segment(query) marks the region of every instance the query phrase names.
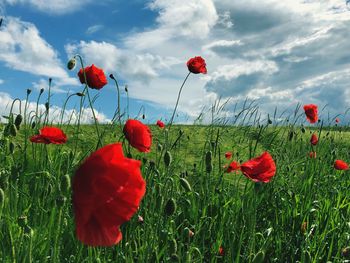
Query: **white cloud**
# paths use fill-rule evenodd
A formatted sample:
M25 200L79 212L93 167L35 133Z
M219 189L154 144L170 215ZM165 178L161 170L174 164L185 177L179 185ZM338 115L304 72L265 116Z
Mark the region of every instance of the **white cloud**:
M87 31L86 29L86 34L90 35L99 31L102 29L103 29L104 26L99 24L97 25L95 25L88 27Z
M4 80L2 79L0 79L0 85L4 83Z
M13 99L8 93L0 92L0 116L9 116L10 109ZM49 122L57 123L61 121L62 108L55 105L51 105L50 110L49 118ZM71 109L66 109L63 115L63 122L66 123L70 122L71 124L76 122L78 118L79 110ZM81 119L81 123L93 123L93 116L92 112L90 108L83 108L82 113ZM94 109L96 118L98 119L99 123L105 123L110 121L104 114ZM28 115L31 112L35 113L37 105L35 102L29 102L27 111ZM45 113L46 109L44 104L39 104L38 109L38 115L43 117ZM13 109L14 115L19 113L18 103ZM25 100L21 100L21 107L22 113L23 115L25 104ZM0 119L0 120L5 122L5 119ZM29 116L34 116L32 114Z
M45 12L55 14L62 14L71 13L93 2L92 0L49 0L51 1L43 0L5 0L5 3L12 5L20 4L23 5L28 5L43 12Z
M30 73L36 75L55 78L65 85L76 85L78 84L77 80L69 77L61 62L55 49L41 37L39 32L35 25L31 23L21 21L20 19L11 17L6 17L6 25L0 29L0 60L5 62L6 66L13 69Z

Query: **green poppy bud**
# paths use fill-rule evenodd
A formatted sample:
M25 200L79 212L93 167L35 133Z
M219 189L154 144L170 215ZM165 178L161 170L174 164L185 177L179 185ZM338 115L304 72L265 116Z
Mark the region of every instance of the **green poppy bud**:
M191 192L192 190L190 183L184 178L180 178L180 183L181 185L184 189L185 190L188 192Z
M68 71L69 70L73 70L75 68L76 64L76 60L77 59L73 58L69 60L67 64Z
M15 125L16 124L12 124L11 126L10 124L10 136L11 134L14 138L17 134L17 129Z
M64 193L69 191L70 187L71 187L71 183L70 176L67 174L65 174L65 175L61 177L61 189Z
M10 142L9 146L9 150L11 154L13 154L15 149L15 144L12 142Z
M166 151L164 155L164 163L166 167L169 167L172 161L172 156L170 152L168 151Z
M206 166L210 166L212 162L212 151L208 151L206 154L205 159Z
M167 202L165 206L165 214L168 216L170 216L174 214L176 210L176 203L174 199L172 198L170 198Z
M22 122L23 118L21 114L18 114L15 119L15 122L14 122L17 129L18 131L20 128L20 126Z

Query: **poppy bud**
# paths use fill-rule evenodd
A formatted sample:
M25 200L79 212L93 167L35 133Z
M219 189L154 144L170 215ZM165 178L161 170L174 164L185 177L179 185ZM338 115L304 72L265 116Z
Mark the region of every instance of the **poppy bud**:
M168 151L166 151L164 155L164 163L166 167L169 167L172 161L172 156L170 152Z
M68 71L69 70L73 70L75 68L76 64L76 60L77 59L73 58L69 60L67 64Z
M207 167L211 165L212 159L212 152L210 151L209 150L206 154L205 159L206 165Z
M36 125L35 121L33 121L31 125L31 128L34 129Z
M5 195L3 189L0 188L0 210L4 207L5 199Z
M56 198L56 205L60 208L64 206L66 202L67 198L64 196L58 196L60 197Z
M194 232L187 227L185 227L183 232L185 237L190 238L194 236Z
M192 191L190 183L184 178L180 178L180 183L181 185L184 189L185 190L188 192L191 192Z
M177 251L177 243L175 239L172 239L170 240L169 249L171 253L176 253Z
M23 118L21 114L18 114L15 119L15 122L14 122L17 129L18 131L22 122Z
M342 257L347 258L345 259L349 259L350 257L350 247L346 247L342 249L341 253Z
M115 78L113 74L110 74L109 77L114 80L115 80Z
M18 216L17 222L20 227L24 228L27 224L28 223L27 216L23 215L19 217Z
M272 120L270 119L268 119L268 124L272 124Z
M176 210L176 203L174 199L172 198L170 198L167 202L165 206L165 214L168 216L170 216L174 214Z
M301 130L302 133L306 133L304 132L306 131L304 127L302 127Z
M143 114L142 117L142 119L145 119L145 114Z
M71 186L71 182L70 177L68 174L66 174L62 177L61 178L61 190L64 192L68 192Z
M9 147L10 153L13 154L15 149L15 146L13 142L10 142Z
M40 92L40 96L44 91L44 88L41 88L39 94Z
M252 263L262 263L266 261L264 261L265 259L265 253L263 251L259 251L255 256L252 261Z
M49 103L47 101L45 104L46 111L49 111Z
M27 89L27 95L28 95L33 91L31 89Z
M74 94L80 97L86 96L85 95L85 94L80 92L76 92L78 93Z
M10 124L10 134L15 137L17 134L17 129L15 125L16 124L12 124L11 126Z
M125 85L125 92L128 92L128 85Z
M207 173L211 173L213 169L213 165L211 164L206 166L206 171Z

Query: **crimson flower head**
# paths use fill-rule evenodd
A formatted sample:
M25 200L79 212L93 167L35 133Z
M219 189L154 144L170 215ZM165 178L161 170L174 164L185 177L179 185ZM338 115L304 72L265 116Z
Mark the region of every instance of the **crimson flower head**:
M220 256L224 256L225 255L225 251L222 245L221 247L220 245L219 250L218 252Z
M230 159L232 156L232 152L226 152L225 154L225 158L228 159Z
M201 57L199 56L195 56L197 57L192 58L187 61L187 65L188 69L191 73L197 74L202 73L202 74L206 74L207 72L205 60Z
M156 125L161 128L164 128L165 126L165 125L161 120L157 120Z
M318 118L318 109L317 105L313 104L307 104L309 105L304 105L304 109L307 120L311 123L313 123L317 122Z
M337 170L348 170L349 168L348 164L345 161L341 160L336 160L334 163L334 168Z
M39 134L38 135L34 135L30 137L30 141L35 143L54 144L62 144L66 143L67 139L67 137L65 133L60 129L55 127L49 127L45 126L39 130Z
M336 118L335 121L337 123L339 123L340 122L339 118Z
M111 246L118 243L122 238L122 234L120 230L120 225L129 220L137 210L146 190L146 184L141 174L141 163L142 162L124 157L121 143L115 143L103 147L91 154L81 165L77 170L73 179L73 208L74 212L77 238L83 243L90 246Z
M240 168L239 162L238 164L236 161L232 161L227 168L225 166L226 170L225 172L228 173L239 170Z
M100 89L107 84L107 79L105 75L103 70L97 67L93 64L90 66L85 67L85 71L87 83L88 86L93 89ZM78 71L78 76L80 80L80 81L83 85L85 82L84 74L83 69L80 69L79 73Z
M255 182L262 182L266 183L269 182L276 172L276 166L274 161L270 154L268 152L264 152L261 156L255 158L245 162L245 163L241 164L241 170L245 176L249 178Z
M137 120L129 119L125 124L123 130L123 132L126 138L129 142L131 146L137 149L138 151L143 152L150 152L150 150L152 143L152 136L151 131L148 126Z
M318 138L316 134L312 134L310 141L311 144L313 145L317 145L318 142Z

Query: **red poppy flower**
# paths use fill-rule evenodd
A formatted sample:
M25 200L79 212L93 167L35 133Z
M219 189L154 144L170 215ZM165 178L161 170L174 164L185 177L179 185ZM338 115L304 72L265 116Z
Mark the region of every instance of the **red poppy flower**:
M218 250L220 256L224 256L225 252L223 247L221 245L219 248L219 252Z
M310 141L311 144L313 145L317 145L318 142L318 138L316 134L312 134Z
M82 243L92 246L111 246L118 243L122 238L122 234L119 228L121 224L129 220L138 209L141 200L145 194L146 184L142 177L140 169L141 161L131 159L124 157L121 143L115 143L103 147L91 154L82 164L77 170L73 179L73 207L74 211L77 237Z
M225 158L228 159L230 159L232 156L232 152L226 152L225 154Z
M85 69L85 71L87 83L88 86L93 89L100 89L107 84L107 79L102 69L98 68L93 63L91 66L87 66ZM84 72L83 74L83 69L80 69L79 73L78 71L78 76L79 78L81 83L83 84L85 83Z
M129 119L125 124L123 131L126 138L129 142L131 146L132 146L141 152L150 152L150 150L152 142L152 135L150 130L148 126L144 125L141 121Z
M188 60L187 65L188 69L191 73L198 74L200 73L205 74L207 73L206 65L205 61L202 57L198 56L199 57L195 57Z
M316 153L317 152L313 151L309 153L310 158L316 158Z
M342 160L336 160L334 163L334 168L337 170L348 170L349 168L348 164Z
M165 124L160 120L158 120L156 124L157 124L158 127L163 128L165 127Z
M340 122L339 118L336 118L335 121L337 123L339 123Z
M264 152L261 156L255 158L245 162L245 163L241 164L241 170L245 176L249 178L255 182L262 182L266 183L270 181L271 179L275 174L276 170L276 166L274 161L270 154L268 152Z
M317 105L311 104L307 104L309 105L304 105L304 109L306 116L307 120L311 123L315 123L318 119L318 109Z
M66 143L67 139L67 137L65 133L60 129L55 127L43 127L43 128L39 130L39 135L34 135L30 137L30 141L35 143L39 143L50 144L50 143L55 144L62 144Z
M238 164L236 161L232 161L229 165L226 170L226 173L228 173L239 170L240 168L239 162Z

